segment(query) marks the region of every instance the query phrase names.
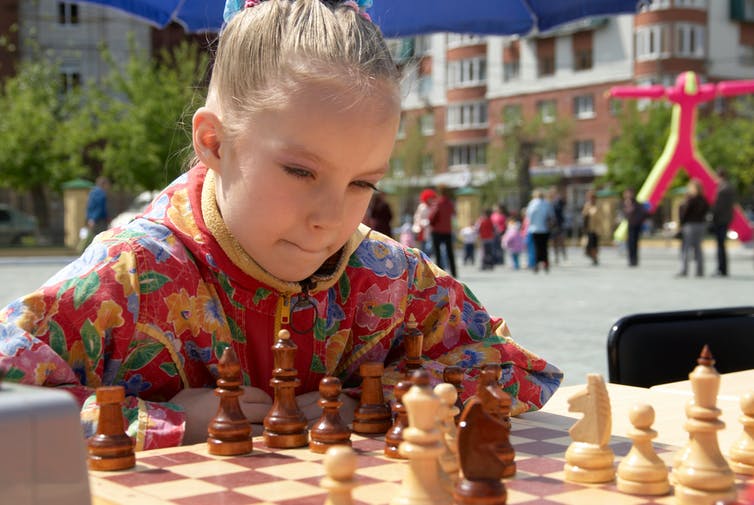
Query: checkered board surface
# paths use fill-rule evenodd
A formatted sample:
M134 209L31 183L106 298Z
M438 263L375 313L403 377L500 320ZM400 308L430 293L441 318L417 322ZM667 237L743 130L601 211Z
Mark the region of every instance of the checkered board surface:
M327 492L318 486L324 474L323 455L310 452L307 448L279 450L266 448L261 438L256 438L253 453L248 455L224 457L209 455L205 444L142 452L137 454L137 467L123 472L90 472L90 482L95 504L112 505L323 505ZM565 482L563 472L564 454L571 441L566 431L529 420L514 419L511 440L516 452L517 473L513 478L505 480L509 505L637 505L674 504L673 496L653 497L629 495L618 491L615 483L590 485ZM381 438L369 438L353 435L352 442L358 456L357 487L353 490L354 504L359 505L387 505L400 488L407 462L383 456L384 442ZM629 439L613 436L611 445L616 455L616 465L632 446ZM656 451L665 462L671 464L677 448L655 444ZM739 488L744 485L744 476L739 476Z

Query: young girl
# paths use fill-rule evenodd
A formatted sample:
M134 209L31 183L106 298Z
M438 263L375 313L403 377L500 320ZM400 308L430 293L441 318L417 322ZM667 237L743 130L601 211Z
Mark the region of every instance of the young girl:
M444 367L455 364L467 370L465 397L474 393L473 382L482 363L502 363L501 383L514 397L513 415L540 407L561 383L561 371L514 343L503 320L491 317L465 287L434 265L425 255L360 225L375 186L386 173L400 117L399 75L377 27L366 18L354 2L310 0L250 1L231 17L221 34L206 104L193 118L193 145L198 161L158 196L144 214L126 226L101 233L82 256L35 291L0 311L0 365L8 378L25 383L66 388L80 400L87 431L94 430L92 395L98 385L124 384L128 397L124 411L139 450L206 440L206 425L218 409L214 389L219 355L226 346L233 346L240 359L245 390L241 406L252 423L261 423L271 405L273 358L270 348L279 330L288 329L297 346L298 400L309 420L317 418L318 383L328 373L339 377L349 389L359 386L358 366L367 361L384 361L386 386L403 377L403 337L408 319L415 317L424 333L423 364L440 381ZM345 418L357 403L352 397L341 410Z
M514 213L509 218L507 222L506 230L501 238L502 246L504 249L510 252L512 258L514 270L520 270L520 254L523 250L525 245L520 222L517 215Z

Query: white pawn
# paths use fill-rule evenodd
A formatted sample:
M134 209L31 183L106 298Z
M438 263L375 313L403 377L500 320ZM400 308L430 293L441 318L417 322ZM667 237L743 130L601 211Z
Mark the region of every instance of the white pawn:
M329 448L325 455L324 464L326 476L320 481L320 486L329 492L324 505L353 505L352 490L357 484L354 476L357 466L356 454L350 446L344 445L336 445Z
M440 399L442 403L442 407L440 410L439 421L443 435L446 448L445 452L440 456L439 461L441 468L448 478L449 491L451 492L459 477L459 472L460 466L458 452L457 438L458 434L455 419L459 412L459 408L455 405L457 397L457 390L452 384L446 383L440 383L434 387L434 392Z
M659 458L654 450L651 440L657 436L657 432L651 428L655 418L654 409L649 405L645 404L633 405L629 413L629 417L632 427L626 435L634 442L631 449L618 466L617 473L617 487L620 491L633 494L654 495L663 495L668 493L670 489L668 470L664 462Z
M743 433L730 449L729 454L729 462L732 469L737 473L750 475L754 475L754 390L743 395L740 399L740 405L742 413L739 419L743 426Z
M438 413L442 406L440 399L435 395L429 383L429 372L419 369L412 374L414 384L403 397L402 401L407 411L410 424L403 430L403 440L399 447L400 454L409 460L405 468L405 474L399 493L390 501L390 505L452 505L452 496L444 485L439 459L446 449L438 423Z

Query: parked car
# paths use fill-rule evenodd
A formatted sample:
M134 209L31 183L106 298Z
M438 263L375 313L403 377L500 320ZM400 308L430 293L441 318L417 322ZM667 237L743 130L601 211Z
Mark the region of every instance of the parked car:
M110 227L122 226L127 224L138 215L141 214L157 195L159 191L144 191L135 197L127 209L114 217L110 223Z
M39 231L37 220L34 216L15 209L6 204L0 204L0 245L4 246L9 245L19 245L23 243L37 238Z

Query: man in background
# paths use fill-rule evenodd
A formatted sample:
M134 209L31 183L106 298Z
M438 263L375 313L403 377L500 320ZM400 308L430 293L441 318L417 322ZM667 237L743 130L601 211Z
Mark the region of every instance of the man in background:
M727 179L727 174L723 168L717 168L718 185L717 190L712 208L712 225L713 231L717 244L717 269L713 276L728 276L727 262L726 239L727 231L733 217L733 211L736 199L735 190Z

